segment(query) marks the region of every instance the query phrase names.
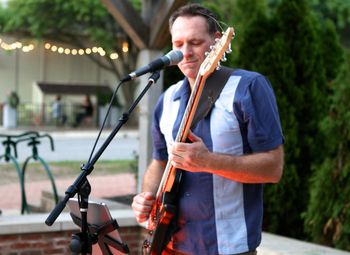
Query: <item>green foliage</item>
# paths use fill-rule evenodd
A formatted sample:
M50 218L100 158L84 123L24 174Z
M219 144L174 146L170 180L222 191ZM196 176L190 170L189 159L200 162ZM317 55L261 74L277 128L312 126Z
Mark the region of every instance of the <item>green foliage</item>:
M3 27L2 33L13 32L27 34L36 38L51 38L55 34L57 40L73 44L84 45L83 38L88 37L90 42L98 43L107 49L113 49L115 46L115 40L116 34L121 31L114 20L104 7L99 0L70 1L60 0L53 0L49 1L43 0L17 0L15 1L10 1L8 6L6 17L6 22Z
M113 92L109 93L105 93L105 92L100 91L98 92L97 93L97 104L101 106L104 106L109 104L113 96ZM122 105L119 100L118 96L117 96L113 99L112 106L118 107L116 108L121 108L122 106Z
M85 48L98 45L106 51L104 58L94 53L86 56L102 68L113 73L118 78L134 69L136 64L136 57L138 50L131 42L119 25L105 7L99 0L83 0L77 1L55 0L12 0L4 10L0 12L0 33L13 35L19 38L30 38L42 39L67 44L79 48ZM117 61L111 61L108 54L112 52L117 52L119 57ZM130 49L126 55L122 50L122 43L127 41Z
M307 0L314 11L318 14L320 19L331 19L339 30L340 30L350 25L350 0ZM277 7L281 2L283 0L267 0L269 7L273 9Z
M330 1L320 0L311 0L310 2L313 7L323 16L321 17L331 18L339 29L341 29L350 24L350 1L348 0L334 0Z
M242 45L242 36L245 32L245 28L251 23L252 17L261 16L267 13L268 11L265 0L255 0L237 1L208 0L204 1L199 1L205 6L211 9L217 13L219 17L219 21L222 26L224 30L229 26L233 26L235 33L235 37L231 44L232 48L232 54L227 55L228 61L225 65L230 66L237 66L237 56L240 51L240 45Z
M275 13L256 11L246 26L241 43L238 62L239 66L264 73L270 80L276 93L282 125L286 141L285 148L285 167L283 179L278 185L267 185L265 191L265 223L264 228L269 231L300 238L304 237L302 214L307 206L309 194L308 181L311 174L311 167L326 156L323 148L325 140L323 134L319 130L318 124L326 113L328 90L327 84L334 79L338 68L342 60L340 47L333 27L329 25L321 25L304 0L284 0L278 6ZM332 54L325 54L330 47L332 47ZM245 1L242 0L240 6L245 7Z
M17 93L13 91L11 91L7 98L8 103L7 101L7 103L11 106L9 107L16 108L17 108L20 102L20 101L19 97Z
M349 54L347 64L340 69L340 74L337 80L331 84L331 88L332 94L330 102L329 113L320 124L321 131L325 134L327 145L324 149L327 153L327 157L318 165L314 166L310 189L311 193L309 205L305 214L305 229L311 236L313 241L343 249L350 250L350 156L350 150L349 146L350 142L350 134L349 130L350 122L350 114L348 104L350 97L350 87L348 83L350 79L350 56Z

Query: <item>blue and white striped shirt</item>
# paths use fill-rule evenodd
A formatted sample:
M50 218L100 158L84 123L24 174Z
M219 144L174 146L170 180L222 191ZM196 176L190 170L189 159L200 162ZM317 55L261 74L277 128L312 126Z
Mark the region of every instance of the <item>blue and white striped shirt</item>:
M179 202L178 230L172 237L173 247L177 250L191 254L232 254L245 252L253 250L260 244L263 209L263 191L262 184L243 184L215 175L207 173L193 173L184 171L178 196ZM192 131L201 138L210 151L214 152L239 156L247 153L267 151L277 148L283 141L283 137L274 92L268 80L258 73L237 69L232 74L223 89L210 113L196 125ZM167 145L174 141L190 95L190 88L187 80L183 80L168 88L159 99L155 109L152 131L154 144L153 155L154 159L168 160Z

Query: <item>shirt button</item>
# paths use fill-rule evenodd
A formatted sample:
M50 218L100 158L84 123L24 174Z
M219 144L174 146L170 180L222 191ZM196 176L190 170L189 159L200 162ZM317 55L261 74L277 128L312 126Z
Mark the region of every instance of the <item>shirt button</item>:
M185 192L185 196L188 197L190 197L191 194L189 192Z

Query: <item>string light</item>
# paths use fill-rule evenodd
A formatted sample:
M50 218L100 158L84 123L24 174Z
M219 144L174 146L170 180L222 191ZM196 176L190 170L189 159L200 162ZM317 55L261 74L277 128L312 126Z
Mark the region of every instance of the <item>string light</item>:
M119 57L117 53L111 53L110 56L110 58L114 60L114 59L118 59L118 57Z
M122 51L125 53L127 53L129 49L128 42L123 42L122 47Z
M64 54L64 48L63 47L59 47L58 49L58 53L62 54L63 52Z
M101 47L94 46L90 48L84 48L86 49L81 48L79 49L71 48L67 48L60 46L58 46L47 42L45 43L44 44L44 49L55 53L69 55L80 55L80 56L92 54L99 54L100 56L104 56L107 54L105 50ZM30 44L26 45L19 41L17 41L13 43L6 43L1 37L0 39L0 47L5 50L7 51L19 49L26 53L31 51L35 48L34 44ZM122 45L122 50L125 54L129 51L129 47L128 42L123 42ZM114 60L118 59L119 57L118 53L114 52L113 52L109 54L109 57Z
M23 45L23 43L18 41L17 41L13 43L9 43L5 42L1 37L0 40L0 47L5 50L7 51L19 49L22 49L23 52L28 52L34 49L34 45L33 44Z
M52 53L53 52L56 52L57 50L57 46L55 45L54 44L51 48Z

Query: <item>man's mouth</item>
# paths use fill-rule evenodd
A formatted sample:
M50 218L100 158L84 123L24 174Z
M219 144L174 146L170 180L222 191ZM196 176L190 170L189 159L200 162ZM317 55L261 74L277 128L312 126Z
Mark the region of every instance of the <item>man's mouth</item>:
M190 60L192 61L187 61L180 64L183 66L190 66L196 64L196 61L194 60Z

